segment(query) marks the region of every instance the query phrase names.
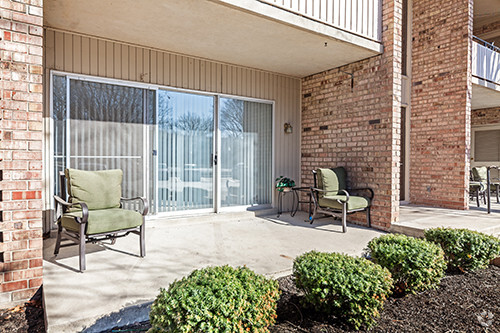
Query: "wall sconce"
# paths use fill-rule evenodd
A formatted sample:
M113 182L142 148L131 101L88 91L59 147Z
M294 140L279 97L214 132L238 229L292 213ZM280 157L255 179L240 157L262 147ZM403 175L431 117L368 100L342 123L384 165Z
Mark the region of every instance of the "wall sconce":
M289 134L293 132L293 128L291 124L289 123L285 123L284 126L284 132L287 134Z

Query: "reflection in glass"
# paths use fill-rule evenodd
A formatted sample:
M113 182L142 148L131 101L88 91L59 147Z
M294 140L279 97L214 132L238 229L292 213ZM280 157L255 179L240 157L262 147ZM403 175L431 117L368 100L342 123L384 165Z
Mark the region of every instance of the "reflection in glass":
M266 204L271 204L272 186L271 172L272 164L272 105L235 99L221 98L220 119L221 143L221 203L222 207L243 205Z
M205 208L213 208L213 170L212 163L214 120L214 97L208 96L159 90L158 96L158 194L159 212L176 211Z

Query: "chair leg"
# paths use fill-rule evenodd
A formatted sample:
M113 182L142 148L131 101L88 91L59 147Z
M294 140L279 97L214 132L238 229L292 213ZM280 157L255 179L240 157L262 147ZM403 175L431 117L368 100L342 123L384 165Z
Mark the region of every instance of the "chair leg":
M344 234L347 230L347 224L346 220L347 216L347 202L345 202L343 203L342 216L342 230Z
M61 237L62 229L62 225L60 221L58 224L58 230L55 247L54 251L54 255L58 255L60 249Z
M371 208L369 207L368 206L366 210L367 226L370 227L371 227Z
M478 190L476 190L475 194L477 202L477 206L480 207L480 197L479 199L480 195L480 191Z
M315 205L312 212L312 215L310 215L309 220L310 220L310 224L313 224L315 218L317 213L317 208Z
M85 233L85 224L80 224L79 245L79 262L80 272L83 272L85 269L86 271L85 251L86 240Z
M143 223L140 228L140 255L141 257L145 257L146 253L145 248L145 220L143 216Z

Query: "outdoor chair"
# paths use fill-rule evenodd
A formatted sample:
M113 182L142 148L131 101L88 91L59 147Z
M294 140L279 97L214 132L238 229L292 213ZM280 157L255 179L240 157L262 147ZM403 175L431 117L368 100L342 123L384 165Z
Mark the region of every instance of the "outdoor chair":
M58 230L54 254L57 255L61 246L61 239L62 233L71 240L79 244L79 266L81 273L86 269L85 252L85 243L107 240L111 240L111 244L115 243L116 238L123 237L131 233L139 235L140 251L140 256L145 257L145 217L148 211L148 204L145 198L121 198L123 172L120 170L86 171L74 169L68 169L60 173L60 196L55 195ZM142 209L138 211L123 209L123 202L142 201Z
M475 198L477 202L477 206L480 207L480 198L482 198L484 203L486 204L486 189L485 184L479 181L474 181L474 176L472 170L470 170L469 192L469 198L471 199Z
M311 198L313 202L313 211L309 222L313 223L318 214L326 214L342 220L342 231L347 232L347 214L363 211L366 211L367 225L371 226L370 210L371 204L374 194L373 190L369 188L358 188L348 189L347 184L347 171L342 167L332 168L334 169L321 168L313 170L314 182L314 186L311 190ZM361 193L368 195L358 195Z
M487 187L488 182L487 177L488 169L485 165L480 167L473 167L472 169L473 181L482 183L485 188L485 192ZM500 203L500 197L499 193L500 187L500 180L497 178L490 178L490 189L494 189L496 195L497 203ZM488 193L485 194L488 195Z

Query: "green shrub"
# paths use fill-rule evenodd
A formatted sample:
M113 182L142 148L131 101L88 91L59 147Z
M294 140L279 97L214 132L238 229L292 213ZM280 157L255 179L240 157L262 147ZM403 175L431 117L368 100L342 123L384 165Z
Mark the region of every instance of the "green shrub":
M448 269L452 271L460 270L461 272L468 270L472 271L477 269L486 267L493 258L500 256L500 241L498 238L481 233L465 229L435 228L431 229L425 231L425 236L427 240L436 243L440 245L444 251L446 260L448 264Z
M222 266L218 267L210 267L193 271L190 275L172 283L167 290L162 289L151 307L150 320L152 327L150 332L247 332L268 332L267 327L273 324L276 318L276 303L279 296L279 290L277 281L267 279L245 267L233 268L229 266Z
M386 268L391 272L394 283L394 294L410 293L414 293L428 289L436 288L444 274L446 267L443 250L437 245L428 241L403 235L391 234L387 234L369 241L367 255L375 262Z
M374 323L392 286L392 281L389 271L363 258L355 258L344 254L334 253L324 253L312 251L295 258L293 268L293 273L296 279L297 287L305 292L304 300L318 311L335 315L358 329L362 326L371 327Z

